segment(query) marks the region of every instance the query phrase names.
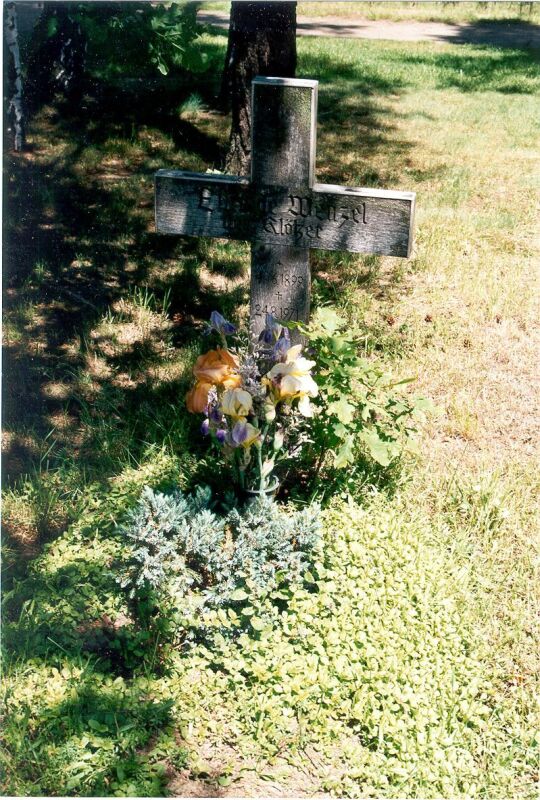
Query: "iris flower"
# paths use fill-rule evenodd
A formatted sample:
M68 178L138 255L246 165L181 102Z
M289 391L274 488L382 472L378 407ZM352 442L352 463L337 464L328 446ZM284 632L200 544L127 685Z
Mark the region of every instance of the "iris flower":
M246 390L239 388L226 390L222 396L221 405L221 411L225 414L236 419L245 418L249 414L253 407L253 402L252 397Z
M223 348L219 348L208 352L198 358L193 369L193 374L197 379L197 383L186 395L186 403L188 411L192 413L201 413L207 410L210 391L216 386L221 385L226 389L234 388L240 385L241 378L238 372L238 361L229 351Z
M267 313L265 319L265 326L259 336L259 341L263 342L268 345L272 344L278 340L284 327L272 316L274 315Z
M232 335L236 330L235 326L224 318L218 311L213 311L211 314L207 332L209 333L213 330L222 336Z
M198 381L194 387L186 394L186 405L189 412L194 413L203 413L207 409L209 392L213 388L213 384L205 381Z
M298 409L302 415L308 417L313 416L309 398L317 397L318 388L310 373L311 368L316 365L314 361L309 361L301 356L302 345L296 345L287 351L284 363L275 364L263 379L275 401L299 399Z
M253 444L258 442L260 439L260 432L258 428L244 421L238 421L234 426L231 432L231 444L236 447L241 446L247 449Z
M272 353L274 361L278 362L282 362L286 360L287 354L291 346L290 335L288 329L284 327L282 334L275 344Z

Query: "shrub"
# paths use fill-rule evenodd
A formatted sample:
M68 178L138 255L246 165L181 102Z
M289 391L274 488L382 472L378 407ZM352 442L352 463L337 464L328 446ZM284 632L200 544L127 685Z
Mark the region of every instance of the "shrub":
M159 609L178 610L177 619L188 625L197 625L203 611L237 603L251 595L261 600L279 586L290 586L300 583L320 540L321 530L318 506L311 506L301 510L286 509L267 499L261 499L242 509L234 508L223 515L214 510L211 492L207 487L199 487L193 496L187 496L179 491L166 495L146 487L137 506L120 529L126 537L127 550L123 573L118 580L127 593L140 623L151 627Z
M172 589L172 581L177 592L185 593L196 580L196 573L188 567L186 556L211 558L212 552L221 545L224 534L224 526L207 507L211 499L204 490L198 490L192 498L186 497L179 491L166 495L145 486L139 503L129 516L121 530L129 541L129 554L127 568L120 580L120 585L128 590L128 596L133 599L153 594L157 596Z
M315 463L317 473L324 466L339 470L354 468L356 463L366 456L380 466L387 467L401 454L406 444L416 435L418 418L432 406L425 398L411 398L395 391L396 387L411 382L411 378L394 381L375 363L359 356L361 340L357 331L345 330L346 321L331 308L319 308L308 326L299 326L309 344L308 351L314 358L317 365L314 376L320 392L313 402L316 412L308 422L313 444L306 457Z
M317 507L308 507L300 511L288 512L269 499L261 499L241 512L235 509L228 516L227 520L233 531L234 547L230 561L223 564L228 573L220 592L220 599L226 599L228 590L233 591L240 578L264 592L280 583L298 584L310 564L310 556L320 540L320 525Z

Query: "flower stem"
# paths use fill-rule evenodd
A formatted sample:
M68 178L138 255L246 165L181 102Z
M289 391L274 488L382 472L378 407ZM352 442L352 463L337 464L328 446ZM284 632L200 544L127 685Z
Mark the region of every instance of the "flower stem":
M257 449L259 472L260 479L259 484L259 491L263 492L265 488L265 482L263 474L262 450L269 428L269 423L264 428L262 433L260 445Z

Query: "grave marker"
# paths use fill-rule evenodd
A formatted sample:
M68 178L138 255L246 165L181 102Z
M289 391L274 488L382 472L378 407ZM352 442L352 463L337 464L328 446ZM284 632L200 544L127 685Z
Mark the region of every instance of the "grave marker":
M408 257L411 249L415 194L410 193L319 184L314 181L316 141L317 81L282 78L257 77L252 84L252 158L251 179L245 177L163 170L156 172L156 229L160 233L248 240L251 244L251 276L250 325L255 336L263 329L267 311L283 321L307 321L309 316L310 286L309 250L313 248Z

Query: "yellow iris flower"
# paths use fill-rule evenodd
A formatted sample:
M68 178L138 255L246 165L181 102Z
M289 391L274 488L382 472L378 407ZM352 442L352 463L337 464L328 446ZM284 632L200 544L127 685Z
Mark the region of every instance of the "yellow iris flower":
M306 417L312 416L312 411L309 399L318 396L318 388L310 373L311 368L316 364L300 356L302 345L295 345L287 351L285 363L275 364L263 379L275 401L299 399L298 410Z
M221 401L221 411L225 414L235 419L246 418L252 409L253 405L252 396L244 389L237 388L233 389L227 389L223 394Z

